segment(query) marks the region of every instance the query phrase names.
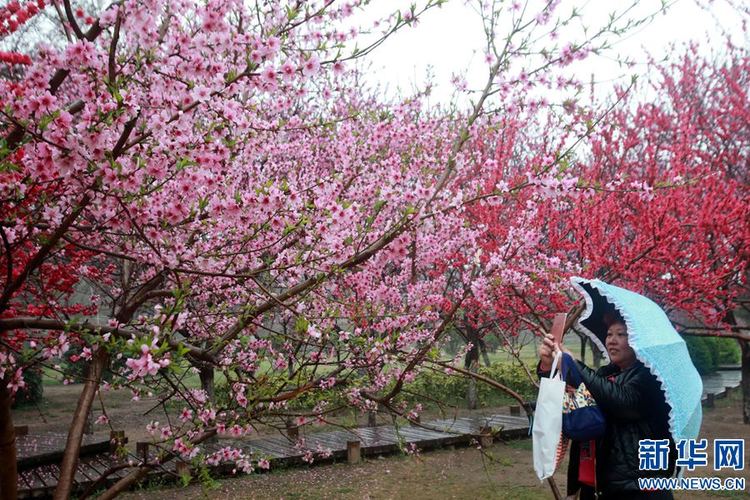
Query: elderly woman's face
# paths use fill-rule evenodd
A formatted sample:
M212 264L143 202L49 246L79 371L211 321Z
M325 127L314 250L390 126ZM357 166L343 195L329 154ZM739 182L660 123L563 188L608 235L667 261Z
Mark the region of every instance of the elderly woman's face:
M628 342L628 335L626 326L622 323L615 323L608 328L605 346L606 346L611 362L616 365L621 369L626 369L632 365L636 360L635 354Z

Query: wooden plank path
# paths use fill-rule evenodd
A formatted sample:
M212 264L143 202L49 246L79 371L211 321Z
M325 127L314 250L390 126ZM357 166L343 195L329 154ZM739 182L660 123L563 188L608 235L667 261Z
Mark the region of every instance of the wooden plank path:
M50 498L57 484L60 471L59 463L42 465L18 472L18 480L19 498ZM111 467L121 463L113 459L110 454L81 457L75 476L75 492L80 493L85 491L87 487L95 482ZM127 469L121 469L108 476L107 484L111 484L127 474Z
M430 421L419 425L363 427L354 429L307 433L296 443L281 435L271 436L246 440L221 440L204 446L209 453L225 446L232 446L256 457L266 457L273 465L288 465L303 462L302 458L308 450L312 451L317 462L321 451L329 454L332 459L347 457L347 441L359 441L362 455L369 456L398 452L404 445L412 443L423 450L452 445L469 444L481 434L483 428L491 428L496 439L522 438L528 436L529 427L527 418L500 414L483 417L467 417Z
M19 497L26 497L43 498L51 495L57 483L60 471L59 466L62 460L63 452L67 437L66 433L46 433L40 435L22 434L16 437ZM111 447L111 440L108 434L83 435L80 457L80 462L75 475L75 483L80 486L91 484L97 480L105 471L117 463L109 454ZM111 476L114 481L125 475L125 471L121 471Z
M62 460L63 451L67 438L67 433L46 433L39 435L24 434L16 437L17 455L17 466L19 470L23 470L41 465L58 463ZM110 449L110 435L96 434L84 435L81 448L81 457L105 452Z
M727 392L740 386L741 382L741 370L731 368L723 369L720 368L718 371L701 377L703 382L703 388L702 401L709 406L713 403L714 398L726 397Z
M397 452L407 445L412 444L424 451L445 446L470 444L490 428L494 439L507 439L527 437L529 432L528 418L496 414L497 415L436 420L417 425L364 427L356 429L315 432L300 434L300 440L294 441L283 435L274 435L242 440L221 438L201 445L207 455L227 446L240 449L255 460L262 458L268 459L272 467L304 464L305 453L312 452L316 463L347 458L347 441L359 441L361 454L366 457ZM45 462L35 466L27 467L19 472L19 498L43 498L51 495L56 485L59 472L59 462ZM109 453L97 453L82 458L76 473L76 492L81 493L94 483L106 470L123 462ZM172 460L150 475L164 480L177 479L176 462ZM215 475L230 473L235 465L225 463L212 469ZM106 482L111 484L128 473L128 469L121 469L110 476ZM59 452L61 457L64 439L58 450L42 449L46 458ZM50 448L55 440L51 437L44 441ZM139 458L133 454L125 458L138 462ZM33 456L27 447L24 457ZM90 437L91 443L103 441Z

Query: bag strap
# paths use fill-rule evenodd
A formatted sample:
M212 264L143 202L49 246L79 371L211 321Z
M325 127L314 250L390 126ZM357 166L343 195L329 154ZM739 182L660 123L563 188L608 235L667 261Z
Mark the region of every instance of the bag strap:
M561 358L560 365L560 370L562 375L562 379L568 383L568 379L572 372L574 380L578 380L578 385L574 382L568 384L577 387L582 382L580 373L576 365L575 366L576 361L569 354L563 353Z
M558 365L558 364L562 358L562 351L558 351L554 358L551 369L549 378L556 378L554 377L560 378L561 374L559 370L556 370Z
M560 370L562 374L562 377L570 386L577 387L584 382L579 368L575 359L565 352L563 355L560 364Z

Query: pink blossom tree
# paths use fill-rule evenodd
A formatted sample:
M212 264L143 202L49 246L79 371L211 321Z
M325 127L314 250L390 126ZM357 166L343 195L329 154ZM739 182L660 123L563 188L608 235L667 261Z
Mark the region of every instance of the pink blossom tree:
M79 13L65 1L63 27L72 39L59 48L38 44L27 68L0 82L1 130L0 199L3 203L0 310L3 442L13 442L9 406L12 391L22 383L22 367L51 362L77 343L88 372L70 428L56 498L70 495L84 426L103 373L113 360L124 360L121 383L138 390L167 389L165 400L185 402L180 420L155 438L160 463L142 463L104 494L114 496L172 457L216 463L224 456L204 456L199 443L219 432L246 435L252 422L289 416L288 403L306 393L346 387L348 401L365 409L380 404L404 415L411 411L393 399L439 345L457 310L465 304L472 315L496 299L472 273L459 271L472 263L478 247L492 248L482 225L466 225L465 211L475 203L502 204L510 221L509 240L519 236L528 259L538 235L522 233L539 208L517 200L527 197L557 198L550 188L571 150L593 132L583 119L548 115L549 104L533 91L581 84L555 73L638 23L616 16L609 23L570 43L546 42L546 37L578 16L559 17L558 2L543 2L534 14L509 6L511 23L504 41L494 31L502 12L499 2L486 7L488 80L468 112L451 115L424 111L419 96L391 106L364 96L350 62L378 45L378 38L347 56L346 42L359 38L350 17L360 4L327 2L247 5L231 0L213 0L204 5L174 0L134 0L112 4L102 14ZM208 394L180 383L187 362L204 373L221 369L234 397L219 407ZM396 14L378 23L384 37L415 21L437 1ZM538 127L560 128L541 141L532 135L513 137L521 127L503 116L517 115ZM15 495L14 452L4 454L3 496ZM524 279L506 256L492 261L498 276L514 282ZM72 294L80 279L96 287L98 297L84 301ZM260 464L232 449L227 455L248 471ZM328 410L322 404L312 414L321 419ZM562 194L576 187L563 182Z

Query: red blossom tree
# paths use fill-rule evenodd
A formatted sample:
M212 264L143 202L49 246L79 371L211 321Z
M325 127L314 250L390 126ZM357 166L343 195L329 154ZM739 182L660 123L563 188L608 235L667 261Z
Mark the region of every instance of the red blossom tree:
M630 96L628 105L617 108L591 139L591 153L577 160L577 194L560 203L542 205L531 225L545 227L538 251L548 259L567 262L573 273L610 280L655 299L670 315L684 333L735 337L742 347L744 419L750 423L750 359L748 355L748 330L736 324L733 312L738 308L747 308L747 273L750 251L750 185L748 181L750 145L750 104L747 93L750 71L747 50L732 46L717 62L698 55L694 47L678 61L653 65L654 74L641 95ZM536 308L545 302L538 297L525 297Z

